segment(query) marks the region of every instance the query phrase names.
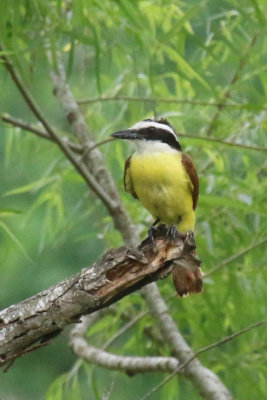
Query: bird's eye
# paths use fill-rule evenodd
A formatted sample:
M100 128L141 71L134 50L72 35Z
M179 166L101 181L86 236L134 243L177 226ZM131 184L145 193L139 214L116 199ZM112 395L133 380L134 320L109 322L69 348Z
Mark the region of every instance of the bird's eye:
M155 127L151 126L150 128L149 126L149 131L151 132L155 131Z

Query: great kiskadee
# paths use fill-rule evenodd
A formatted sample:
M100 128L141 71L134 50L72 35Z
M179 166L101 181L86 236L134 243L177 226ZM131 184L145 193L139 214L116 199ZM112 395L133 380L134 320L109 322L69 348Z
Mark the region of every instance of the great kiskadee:
M160 221L169 224L177 224L179 231L183 233L194 230L195 222L195 209L197 205L199 189L199 184L197 172L190 157L182 152L181 146L179 142L172 126L164 119L157 121L149 119L137 123L127 130L123 130L112 134L113 137L123 139L130 140L136 143L137 147L137 151L125 161L124 182L125 190L130 193L141 202L146 209L154 216L156 224Z
M183 152L173 127L164 119L157 120L147 119L137 123L128 129L119 131L112 134L114 138L124 139L133 141L137 146L137 151L126 160L124 174L124 185L127 192L131 193L133 197L139 200L155 219L154 226L161 221L170 225L177 225L178 230L183 233L194 230L195 222L195 209L197 205L199 190L199 182L197 173L191 158ZM185 271L182 267L173 271L173 278L176 289L179 295L201 291L202 287L201 270Z

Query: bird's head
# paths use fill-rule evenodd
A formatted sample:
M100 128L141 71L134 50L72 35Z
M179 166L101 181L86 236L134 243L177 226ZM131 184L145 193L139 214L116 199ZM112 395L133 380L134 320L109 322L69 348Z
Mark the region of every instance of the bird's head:
M173 127L169 124L167 120L162 118L161 120L148 119L138 122L128 129L119 131L112 134L111 136L115 138L130 140L135 141L137 144L142 145L142 143L163 143L167 145L176 150L181 151L181 146L178 140L175 132Z

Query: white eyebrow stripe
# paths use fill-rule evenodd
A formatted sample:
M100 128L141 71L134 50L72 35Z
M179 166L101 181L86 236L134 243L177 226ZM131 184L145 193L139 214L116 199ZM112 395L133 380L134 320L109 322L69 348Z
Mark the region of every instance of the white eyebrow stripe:
M133 129L140 130L145 128L154 127L156 128L165 130L171 133L176 137L176 135L174 131L170 126L160 123L153 121L140 121L133 125L130 129Z

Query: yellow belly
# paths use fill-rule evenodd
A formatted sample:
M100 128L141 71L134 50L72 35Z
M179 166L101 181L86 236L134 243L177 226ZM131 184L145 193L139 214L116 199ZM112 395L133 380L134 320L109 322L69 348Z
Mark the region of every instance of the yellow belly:
M174 153L168 153L136 154L132 156L130 168L130 175L134 189L140 201L147 210L156 218L160 218L162 222L170 224L178 224L178 228L182 233L190 230L194 230L195 220L195 214L193 208L193 204L191 188L192 184L181 161L181 152Z

